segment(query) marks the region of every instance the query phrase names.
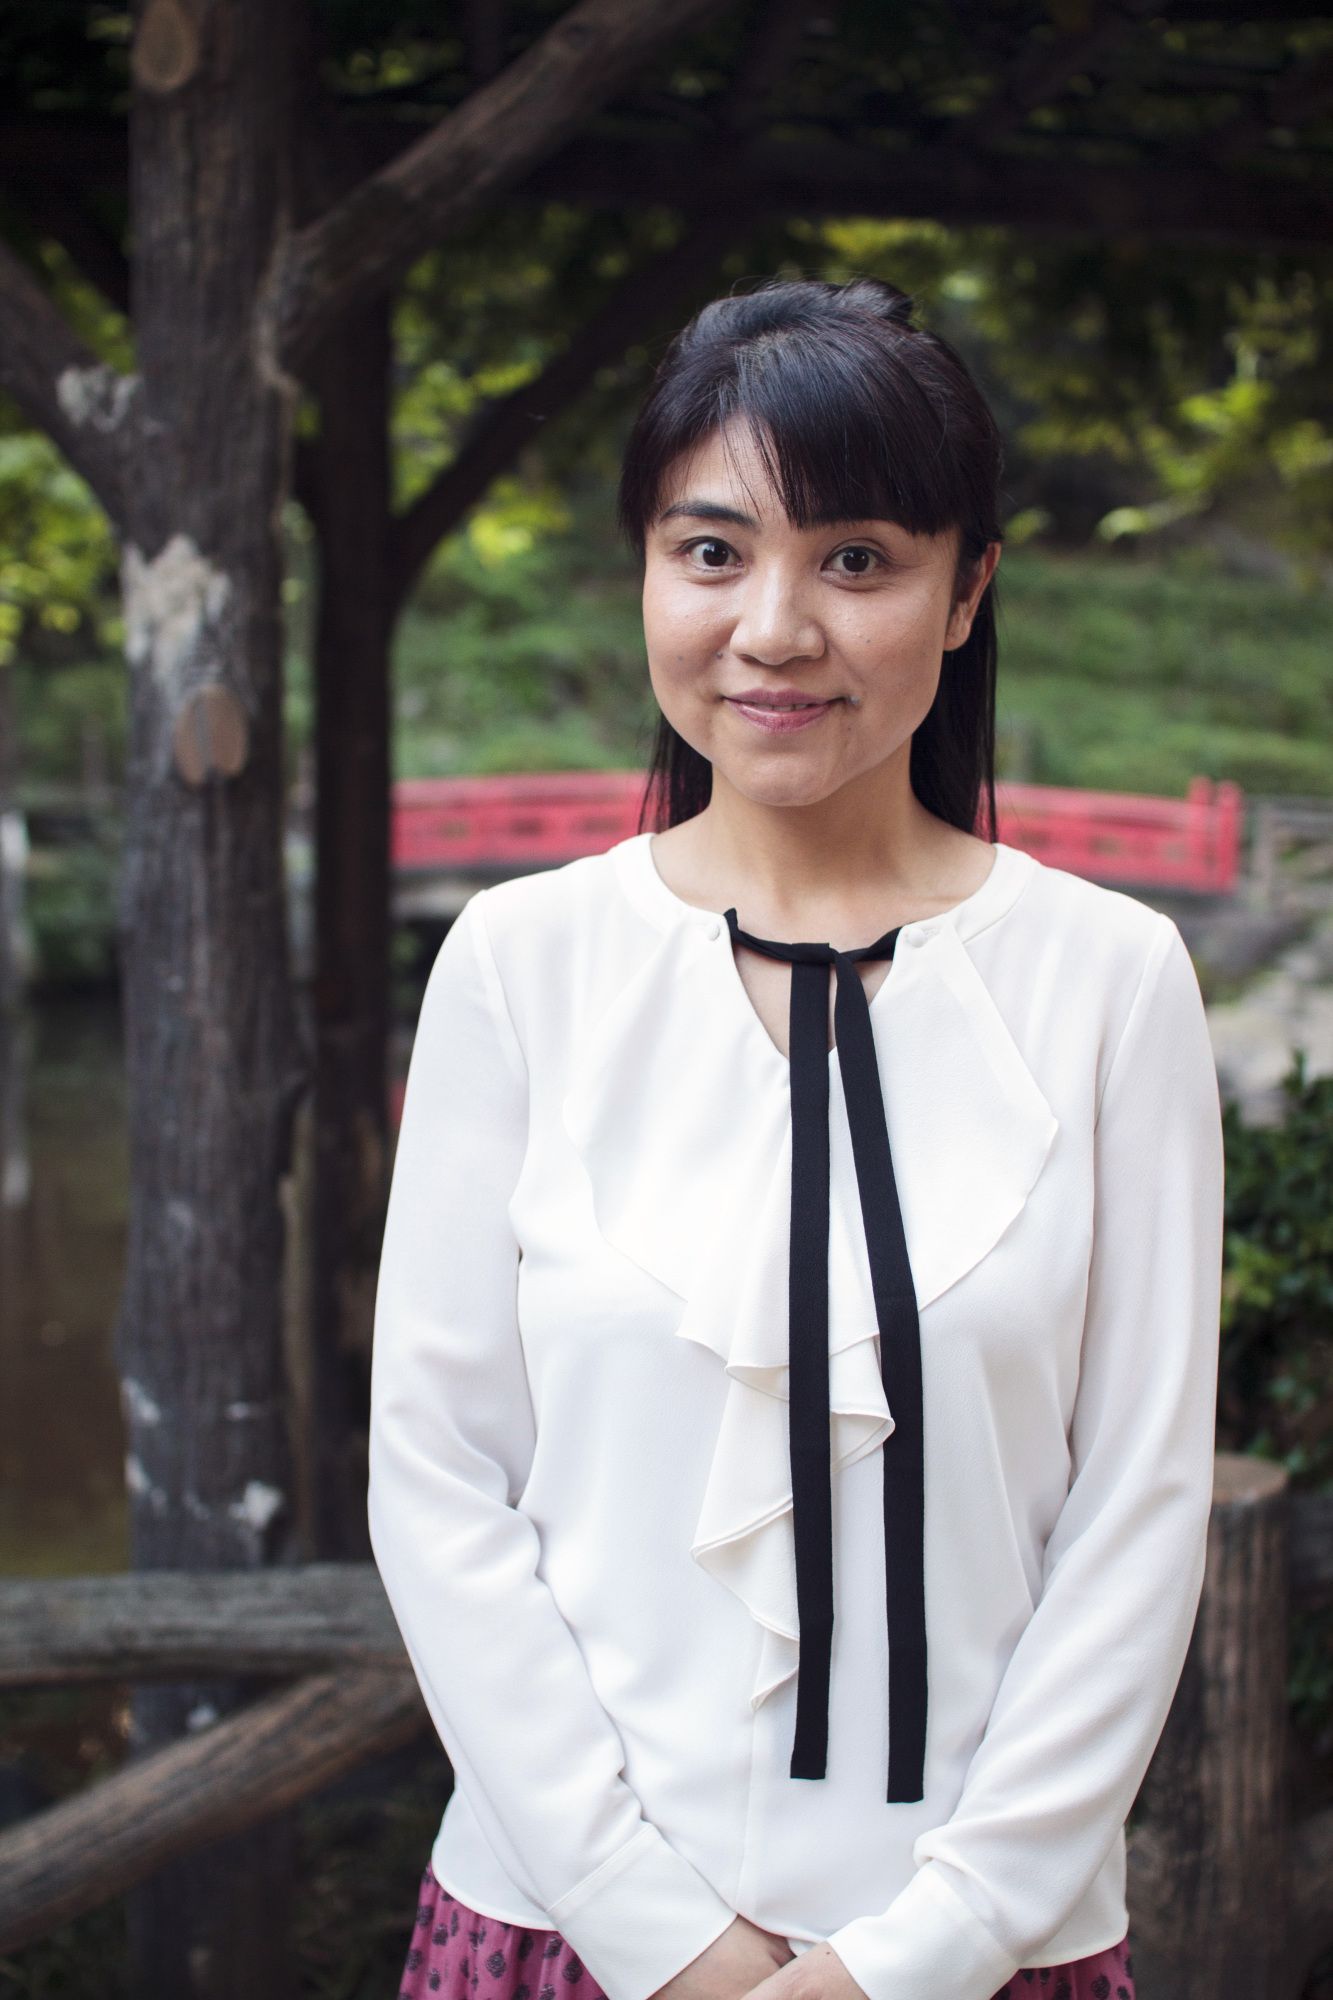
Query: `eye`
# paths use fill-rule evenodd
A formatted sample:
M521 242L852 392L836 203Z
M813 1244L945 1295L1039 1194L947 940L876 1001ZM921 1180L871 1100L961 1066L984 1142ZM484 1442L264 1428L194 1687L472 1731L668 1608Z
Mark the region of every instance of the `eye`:
M686 552L692 561L699 566L715 571L724 569L736 560L735 553L731 546L721 539L710 538L691 543Z
M853 545L839 550L831 557L829 565L836 573L851 577L865 576L877 565L880 559L872 549L858 545Z

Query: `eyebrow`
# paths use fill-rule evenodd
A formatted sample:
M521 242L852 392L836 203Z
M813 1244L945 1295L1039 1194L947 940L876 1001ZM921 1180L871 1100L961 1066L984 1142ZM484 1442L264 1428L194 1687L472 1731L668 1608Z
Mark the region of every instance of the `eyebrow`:
M735 509L717 503L704 500L688 499L676 503L666 509L660 517L663 522L677 517L730 524L757 530L760 524L755 518Z

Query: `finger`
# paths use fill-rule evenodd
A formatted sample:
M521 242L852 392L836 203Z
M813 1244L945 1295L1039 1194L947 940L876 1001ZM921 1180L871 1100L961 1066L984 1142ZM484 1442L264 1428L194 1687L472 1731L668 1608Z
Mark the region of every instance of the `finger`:
M775 1972L755 1986L746 1997L746 2000L785 2000L790 1985L789 1966L795 1963L794 1954L788 1965Z

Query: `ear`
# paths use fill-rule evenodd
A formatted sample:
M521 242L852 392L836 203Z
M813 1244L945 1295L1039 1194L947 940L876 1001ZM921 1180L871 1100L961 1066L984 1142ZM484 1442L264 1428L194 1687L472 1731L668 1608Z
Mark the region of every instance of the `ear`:
M945 652L954 651L966 642L981 601L994 576L1001 552L1001 545L998 541L989 544L980 558L970 567L960 568L956 586L956 594L944 643Z

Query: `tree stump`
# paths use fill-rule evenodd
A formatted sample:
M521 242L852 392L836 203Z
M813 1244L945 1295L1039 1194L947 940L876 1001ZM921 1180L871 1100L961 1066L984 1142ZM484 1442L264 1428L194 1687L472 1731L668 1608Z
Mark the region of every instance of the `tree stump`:
M1139 1796L1129 1867L1131 1937L1140 2000L1271 2000L1282 1980L1288 1897L1289 1837L1285 1774L1289 1495L1283 1468L1245 1456L1218 1454L1203 1593L1190 1649L1167 1724Z

